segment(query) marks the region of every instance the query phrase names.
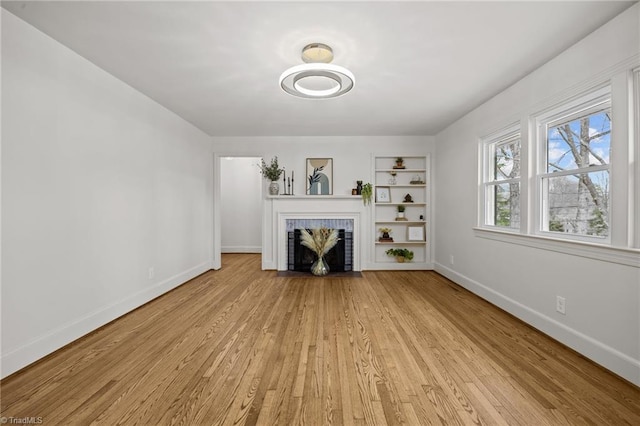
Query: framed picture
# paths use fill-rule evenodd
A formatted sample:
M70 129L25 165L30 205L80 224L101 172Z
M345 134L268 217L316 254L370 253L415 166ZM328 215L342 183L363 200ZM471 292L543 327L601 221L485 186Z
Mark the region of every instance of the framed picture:
M307 182L306 186L308 195L333 195L333 158L306 158L306 170Z
M407 229L407 240L410 241L425 241L424 226L408 226Z
M390 187L386 186L376 186L375 191L375 202L378 203L391 203Z

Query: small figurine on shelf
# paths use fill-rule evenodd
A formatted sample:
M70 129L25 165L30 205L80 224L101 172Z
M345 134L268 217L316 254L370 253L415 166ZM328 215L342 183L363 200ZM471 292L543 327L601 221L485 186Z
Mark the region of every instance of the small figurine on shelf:
M394 168L393 169L405 169L404 160L402 157L397 157L395 160L396 165L392 167Z
M390 237L391 228L380 228L379 230L382 234L380 238L379 236L379 241L382 242L392 242L394 241L392 237Z
M411 195L410 194L406 194L404 198L403 202L408 203L412 203L414 202Z
M411 184L423 184L425 183L419 175L414 175L411 180L410 183Z

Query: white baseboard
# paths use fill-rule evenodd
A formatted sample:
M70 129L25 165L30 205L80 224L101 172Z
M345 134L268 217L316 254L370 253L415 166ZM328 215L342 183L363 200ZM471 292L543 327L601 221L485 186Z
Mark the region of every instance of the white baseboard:
M221 253L262 253L262 247L260 246L222 246L221 249Z
M484 299L515 316L528 324L553 338L618 375L635 384L640 386L640 360L636 360L597 340L565 325L520 303L501 294L492 289L457 272L439 263L435 263L435 271L451 280Z
M3 378L21 369L121 316L133 310L195 277L211 269L211 262L208 261L153 285L111 305L102 308L90 314L61 326L2 356L0 360L1 371L0 376Z

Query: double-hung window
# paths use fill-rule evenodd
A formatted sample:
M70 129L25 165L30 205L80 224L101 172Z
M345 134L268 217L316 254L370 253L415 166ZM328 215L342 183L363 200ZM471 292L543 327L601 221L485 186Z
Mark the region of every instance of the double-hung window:
M481 237L640 267L638 252L640 244L640 150L638 143L640 132L640 68L615 74L607 81L594 81L589 92L576 93L537 111L524 111L518 123L480 139L479 150L480 170L478 192L478 227L474 231Z
M557 110L538 122L538 142L539 150L538 173L540 232L589 239L608 239L610 234L610 187L611 119L611 102L609 92L606 90L582 99L579 103Z
M483 225L500 228L507 230L520 230L521 161L521 142L519 128L513 127L483 140L484 161L483 166L484 181L483 186L484 206Z

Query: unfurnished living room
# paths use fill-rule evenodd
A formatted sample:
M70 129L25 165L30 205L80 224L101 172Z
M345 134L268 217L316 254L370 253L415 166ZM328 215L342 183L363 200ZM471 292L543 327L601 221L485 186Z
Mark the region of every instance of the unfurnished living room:
M0 424L90 425L450 425L640 425L640 2L633 1L1 1Z

